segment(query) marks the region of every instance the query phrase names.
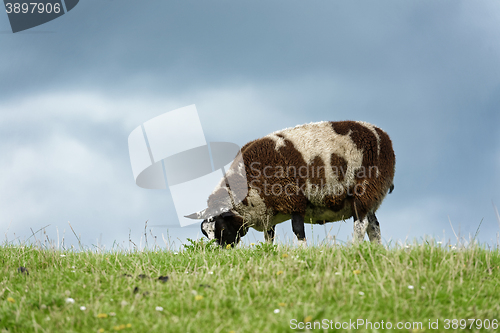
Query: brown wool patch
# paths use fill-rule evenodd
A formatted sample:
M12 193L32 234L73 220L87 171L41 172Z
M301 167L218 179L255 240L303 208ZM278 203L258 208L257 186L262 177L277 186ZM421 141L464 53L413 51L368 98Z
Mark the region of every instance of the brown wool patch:
M310 183L316 185L323 187L326 185L325 167L326 167L324 162L320 156L316 156L312 161L308 167L308 172Z
M278 151L275 150L275 140L268 138L263 138L257 140L243 151L243 157L247 174L247 179L250 187L256 188L263 199L266 207L272 207L274 211L289 214L293 212L304 213L307 204L307 200L301 188L307 179L300 177L298 170L302 167L307 171L307 166L300 153L289 140L284 139L285 145L280 147ZM287 167L294 166L297 170L292 170Z
M342 157L332 152L331 157L331 165L334 175L336 175L339 182L341 182L344 180L345 174L347 171L347 167L348 165L346 160Z

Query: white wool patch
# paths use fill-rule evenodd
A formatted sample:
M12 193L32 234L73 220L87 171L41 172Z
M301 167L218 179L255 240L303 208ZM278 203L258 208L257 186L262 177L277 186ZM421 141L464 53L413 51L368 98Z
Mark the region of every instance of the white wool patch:
M293 143L294 147L299 151L307 164L311 163L315 157L319 156L325 165L324 169L327 186L318 191L317 188L308 184L306 190L306 194L311 202L315 204L319 204L325 196L341 188L347 189L355 185L355 173L357 169L361 167L363 158L363 151L357 148L349 135L339 135L334 131L330 122L317 122L298 126L276 132L268 136L276 142L276 147L283 145L278 139L284 140L276 135L280 134L286 139ZM345 159L347 163L347 169L334 171L331 166L331 158L332 152ZM339 181L339 173L344 172L344 178L342 182Z

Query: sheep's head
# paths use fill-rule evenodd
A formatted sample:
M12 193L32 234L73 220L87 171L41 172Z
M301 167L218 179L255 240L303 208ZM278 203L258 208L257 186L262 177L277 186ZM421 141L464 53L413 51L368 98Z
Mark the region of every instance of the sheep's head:
M215 239L218 244L223 247L230 245L234 247L247 232L248 228L243 226L243 219L231 211L226 212L210 217L204 216L204 211L192 214L186 217L195 219L204 218L204 220L201 224L201 230L206 237L210 240Z

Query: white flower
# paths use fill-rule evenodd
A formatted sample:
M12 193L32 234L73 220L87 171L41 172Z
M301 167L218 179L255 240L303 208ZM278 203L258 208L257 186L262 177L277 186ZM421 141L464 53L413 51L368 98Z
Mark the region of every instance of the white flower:
M276 314L280 312L280 309L275 309L274 312Z
M414 286L413 285L409 285L408 288L408 289L413 290L414 288Z
M365 295L364 292L360 291L359 294L360 296L364 296Z
M159 306L158 306L154 309L157 311L163 311L163 307Z
M209 271L208 274L213 274L213 271Z
M65 257L67 255L61 254L60 257Z
M341 273L339 272L335 272L335 275L341 275Z
M80 309L81 311L85 311L86 309L86 307L85 306L81 306Z
M75 300L72 298L66 298L66 303L70 303L71 304L75 303Z

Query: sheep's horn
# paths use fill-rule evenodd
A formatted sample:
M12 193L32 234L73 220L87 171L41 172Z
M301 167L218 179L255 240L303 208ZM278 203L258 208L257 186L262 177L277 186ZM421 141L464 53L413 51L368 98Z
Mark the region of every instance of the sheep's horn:
M207 212L208 208L201 211L190 214L185 216L186 218L195 219L207 219Z
M220 207L217 209L209 209L207 208L201 211L185 216L186 218L195 219L208 219L212 217L217 216L230 211L230 207Z

